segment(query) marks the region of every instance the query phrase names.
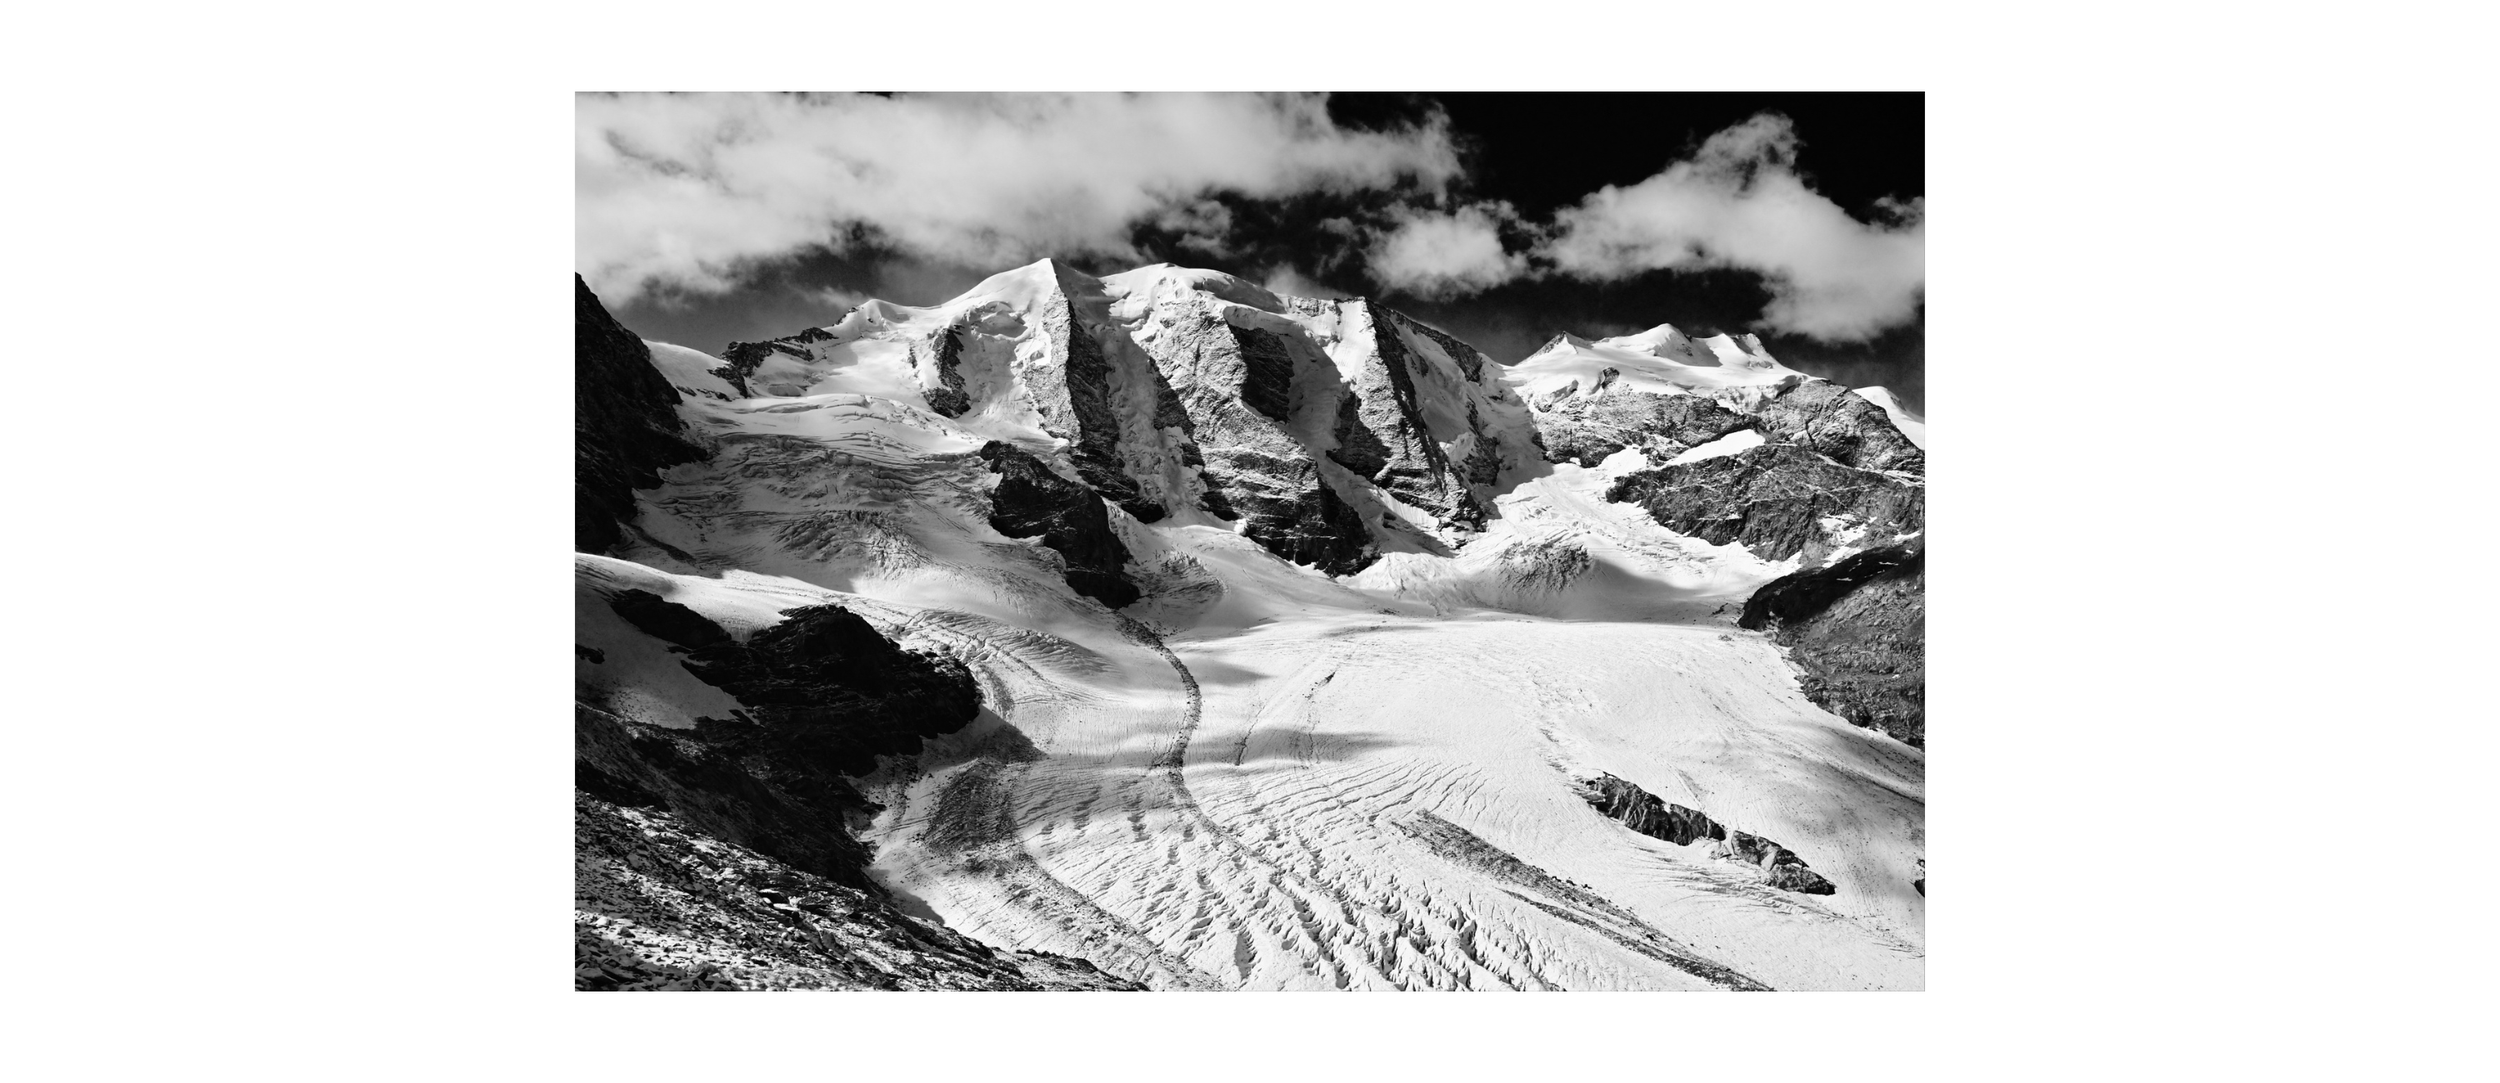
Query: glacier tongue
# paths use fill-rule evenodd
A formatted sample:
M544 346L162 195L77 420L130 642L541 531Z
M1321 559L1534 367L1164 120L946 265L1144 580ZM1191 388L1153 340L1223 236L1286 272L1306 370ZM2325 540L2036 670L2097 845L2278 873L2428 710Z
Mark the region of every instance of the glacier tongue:
M1678 529L1609 493L1640 478L1787 449L1836 479L1891 478L1885 500L1911 501L1924 460L1866 395L1839 402L1744 339L1691 339L1670 328L1598 342L1567 338L1507 371L1459 341L1373 302L1288 298L1224 274L1159 265L1098 279L1043 260L925 309L869 301L834 325L708 357L674 346L649 347L703 460L666 468L608 554L581 558L586 592L625 583L691 608L742 637L800 606L837 602L907 647L943 650L969 667L985 706L977 720L863 781L884 810L857 829L877 853L871 872L901 900L992 946L1082 958L1117 976L1165 988L1917 988L1923 986L1923 752L1841 720L1808 699L1770 634L1735 626L1748 596L1834 549L1774 551ZM1779 889L1762 871L1627 829L1587 803L1580 782L1603 774L1782 843L1836 888L1816 897ZM614 702L670 726L728 709L628 627L589 622L590 646L628 668L579 667ZM1803 529L1865 542L1866 521ZM1568 450L1546 439L1576 423Z

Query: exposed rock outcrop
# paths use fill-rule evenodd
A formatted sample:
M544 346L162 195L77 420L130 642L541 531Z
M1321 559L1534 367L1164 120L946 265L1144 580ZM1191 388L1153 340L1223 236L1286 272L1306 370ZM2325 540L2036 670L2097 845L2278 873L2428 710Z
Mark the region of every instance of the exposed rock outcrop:
M1349 574L1369 564L1378 555L1362 516L1318 466L1308 447L1290 431L1296 373L1329 363L1319 349L1290 324L1274 329L1235 322L1227 313L1238 309L1204 294L1169 301L1148 347L1176 394L1194 444L1202 454L1200 472L1209 490L1203 506L1223 517L1242 520L1242 533L1284 559L1316 566L1330 574Z
M1889 474L1845 466L1807 448L1789 444L1766 444L1733 454L1627 474L1610 486L1607 500L1635 502L1667 528L1717 544L1739 542L1764 559L1778 560L1810 552L1816 557L1840 544L1888 541L1923 530L1923 484Z
M672 729L633 720L591 701L576 705L576 989L1134 989L1082 961L1038 953L995 951L943 927L911 917L865 871L870 856L847 823L874 810L849 780L874 769L879 756L916 752L925 738L959 729L977 713L980 697L968 671L952 658L904 650L840 605L801 606L741 641L701 613L641 589L611 593L608 606L636 629L672 645L690 674L732 695L741 706L730 719L700 718L692 729Z
M1866 470L1924 473L1925 454L1900 431L1881 407L1835 382L1797 375L1775 386L1774 393L1753 410L1766 432L1777 441L1807 446L1842 464Z
M1803 894L1833 894L1836 888L1829 880L1811 870L1794 852L1768 838L1725 827L1699 811L1663 801L1628 781L1607 773L1582 784L1582 796L1597 810L1637 832L1678 845L1689 845L1705 839L1714 842L1710 856L1757 868L1770 886Z
M1108 510L1094 491L1083 484L1063 478L1036 457L1002 441L990 441L978 453L1000 480L992 495L991 526L1005 536L1019 538L1038 537L1043 545L1058 553L1066 564L1065 577L1072 589L1116 609L1136 601L1140 593L1124 571L1132 556L1110 526Z
M970 403L960 366L962 341L960 329L951 326L939 331L930 345L939 384L938 388L924 391L924 398L934 412L946 417L959 417L967 411Z
M1138 985L1103 974L1082 960L1029 952L997 951L945 928L907 917L885 893L801 871L754 850L705 835L676 814L576 792L575 988L581 990L996 989L1137 989Z
M704 452L685 438L685 428L676 411L681 398L655 366L643 341L616 321L577 274L576 279L576 550L600 554L622 539L621 523L631 522L636 513L634 490L658 486L662 469L704 458Z
M1658 460L1759 424L1757 419L1704 396L1615 393L1591 397L1567 396L1538 418L1549 461L1591 466L1627 447L1639 447Z
M1022 374L1048 429L1071 442L1069 453L1082 481L1142 522L1157 522L1169 513L1164 504L1140 484L1139 475L1154 473L1140 468L1155 448L1130 449L1126 444L1139 434L1125 433L1115 396L1152 396L1151 430L1183 429L1182 440L1187 443L1186 419L1171 386L1151 364L1133 366L1127 381L1149 386L1116 388L1112 359L1073 301L1063 296L1047 308L1042 319L1050 347L1048 363L1024 368ZM1183 455L1196 453L1192 444Z
M727 632L709 619L683 605L669 601L653 593L637 589L627 589L612 596L609 601L612 610L639 630L663 641L691 649L712 647L732 641Z
M1885 576L1916 573L1923 568L1923 542L1913 542L1869 549L1822 568L1802 570L1782 577L1762 586L1747 600L1738 624L1749 630L1798 625L1822 613L1840 599L1869 582Z
M740 396L752 396L756 392L750 389L749 380L772 355L779 353L800 361L807 361L813 356L808 347L814 343L832 340L833 336L823 328L810 328L789 336L760 342L730 342L722 354L725 365L714 373L736 388ZM795 387L781 390L795 392Z
M1328 457L1386 490L1401 501L1425 510L1438 520L1471 532L1483 528L1485 512L1435 436L1418 394L1417 377L1421 363L1400 331L1418 326L1373 301L1362 298L1340 306L1358 341L1367 337L1371 349L1364 352L1339 415L1336 433L1338 447Z
M699 612L631 589L610 604L631 624L682 649L688 672L734 696L745 708L730 719L702 718L692 730L669 729L628 720L598 704L580 704L576 713L577 788L614 803L664 807L701 832L759 851L802 871L865 888L866 852L844 827L844 817L868 806L847 777L872 772L880 755L915 752L923 738L958 730L978 713L979 695L966 668L952 658L903 650L839 605L796 608L740 643Z
M1225 322L1224 327L1242 361L1238 395L1243 406L1272 421L1282 423L1289 417L1291 387L1295 366L1284 339L1275 332Z
M1801 671L1800 686L1811 700L1855 724L1878 730L1914 746L1923 746L1923 587L1924 541L1869 549L1823 568L1798 571L1763 586L1748 601L1739 624L1750 629L1770 629Z

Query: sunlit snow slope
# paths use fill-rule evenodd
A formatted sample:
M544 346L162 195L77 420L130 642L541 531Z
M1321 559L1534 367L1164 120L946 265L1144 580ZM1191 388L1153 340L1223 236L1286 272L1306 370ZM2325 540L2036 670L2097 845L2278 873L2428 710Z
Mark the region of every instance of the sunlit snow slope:
M1757 589L1842 547L1776 554L1678 532L1609 491L1625 479L1764 457L1763 434L1622 447L1587 465L1546 462L1536 411L1611 383L1652 395L1723 395L1737 409L1792 374L1749 340L1688 339L1671 327L1600 343L1568 338L1507 372L1460 343L1372 303L1284 298L1219 273L1158 266L1097 280L1047 261L1004 273L939 307L868 302L833 326L716 357L654 342L650 351L704 460L667 467L613 548L577 557L584 686L642 722L680 727L736 709L735 699L688 677L667 647L607 611L604 599L635 588L689 607L743 638L797 607L833 601L909 647L946 650L970 667L985 704L977 722L864 781L885 810L855 827L876 852L872 874L912 910L993 946L1072 956L1157 988L1917 989L1923 974L1923 751L1831 715L1808 699L1780 647L1736 619ZM996 441L1097 492L1139 599L1115 610L1071 587L1072 517L1047 536L1009 536L994 525L1002 485ZM1833 886L1826 896L1769 887L1764 868L1637 832L1591 805L1588 782L1607 775L1790 851Z

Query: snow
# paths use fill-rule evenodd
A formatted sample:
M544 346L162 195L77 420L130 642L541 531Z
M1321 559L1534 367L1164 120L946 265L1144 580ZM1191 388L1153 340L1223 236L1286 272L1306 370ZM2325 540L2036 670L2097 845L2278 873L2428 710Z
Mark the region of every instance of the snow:
M1176 291L1195 291L1212 295L1225 301L1271 313L1284 313L1284 305L1277 295L1260 286L1221 272L1183 268L1165 262L1106 277L1100 280L1105 294L1123 301L1123 319L1134 319L1126 313L1141 314Z
M1607 456L1598 463L1595 469L1609 479L1626 474L1649 469L1652 465L1645 450L1637 446L1626 446Z
M1926 449L1926 428L1923 416L1908 410L1889 389L1878 386L1855 389L1854 393L1881 407L1898 430L1922 451Z
M737 390L713 371L722 365L721 360L695 350L662 342L645 341L655 368L680 392L687 395L722 400L736 398Z
M1762 446L1767 439L1758 430L1747 428L1730 434L1713 441L1687 449L1669 460L1669 465L1679 465L1737 454L1754 447Z
M1768 385L1799 374L1779 364L1752 334L1740 338L1722 335L1694 339L1668 324L1638 334L1590 341L1566 334L1508 369L1505 378L1523 399L1537 403L1576 385L1576 396L1600 395L1601 384L1652 394L1673 394L1699 390ZM1617 375L1606 379L1608 369Z
M1673 533L1603 494L1612 478L1651 462L1631 448L1592 468L1506 461L1487 528L1445 556L1400 551L1343 580L1285 562L1203 514L1147 524L1110 512L1155 594L1117 615L1066 588L1056 554L988 527L984 439L1049 448L1017 367L1038 363L1046 303L1059 295L1142 334L1166 307L1212 297L1241 319L1295 319L1346 368L1380 329L1331 308L1310 317L1231 275L1157 265L1095 281L1046 261L1000 274L932 308L865 303L778 374L806 393L739 400L691 394L680 413L716 453L638 494L648 543L578 560L578 641L606 655L578 678L622 712L674 727L736 706L607 609L603 596L632 586L697 609L742 638L796 606L836 601L913 647L947 649L971 667L989 708L975 724L866 780L884 810L865 830L880 881L958 930L996 946L1066 953L1161 988L1709 988L1721 967L1775 988L1922 988L1924 899L1910 886L1923 851L1923 753L1833 717L1805 699L1775 644L1732 623L1751 591L1797 566ZM1669 392L1774 381L1789 373L1743 339L1689 339L1665 326L1622 339L1562 341L1516 369L1467 382L1436 343L1398 331L1435 373L1416 383L1433 436L1463 454L1466 406L1525 427L1526 409L1499 392L1621 369L1623 385ZM1574 782L1604 772L1793 848L1840 889L1826 898L1773 891L1755 871L1633 833L1587 806ZM970 325L961 366L976 409L953 420L927 410L906 347L957 320ZM654 360L678 386L711 392L703 354L655 345ZM1750 430L1686 452L1675 461L1732 453L1762 440ZM1114 369L1152 361L1111 350ZM1131 393L1122 424L1142 421Z

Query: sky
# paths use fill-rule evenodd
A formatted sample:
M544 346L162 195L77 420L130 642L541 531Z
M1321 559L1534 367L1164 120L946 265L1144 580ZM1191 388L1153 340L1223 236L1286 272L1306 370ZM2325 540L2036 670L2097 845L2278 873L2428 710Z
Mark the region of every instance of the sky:
M1856 386L1885 385L1923 409L1924 103L1922 94L1366 93L1362 94L920 95L585 95L577 99L577 268L622 322L645 337L719 353L729 341L772 338L831 323L867 296L915 306L941 302L995 272L1048 256L1100 275L1158 261L1221 270L1290 294L1375 297L1511 363L1563 331L1596 339L1670 323L1693 333L1756 333L1786 365Z

